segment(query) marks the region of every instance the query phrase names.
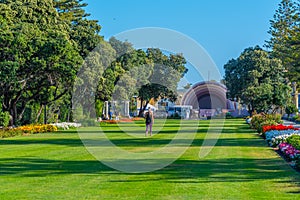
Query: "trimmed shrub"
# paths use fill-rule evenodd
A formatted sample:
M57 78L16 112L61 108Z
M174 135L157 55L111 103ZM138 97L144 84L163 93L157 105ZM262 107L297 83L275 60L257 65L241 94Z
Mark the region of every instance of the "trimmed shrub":
M287 139L286 141L298 150L300 150L300 135L293 135L288 138Z
M12 129L2 129L4 130L0 130L0 138L5 138L17 136L21 135L24 133L20 130Z
M33 134L39 133L56 132L58 130L56 126L48 124L44 125L29 125L21 126L17 128L13 129L16 130L18 130L22 132L22 133Z
M253 115L250 124L251 128L255 129L259 132L257 133L262 133L263 131L263 126L272 125L280 124L282 123L281 116L280 114L266 114L262 113L264 114L259 114Z

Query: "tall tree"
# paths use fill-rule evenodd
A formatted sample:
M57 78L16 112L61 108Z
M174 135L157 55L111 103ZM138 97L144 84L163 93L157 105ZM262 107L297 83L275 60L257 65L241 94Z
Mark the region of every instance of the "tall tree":
M96 98L102 102L110 100L129 100L134 96L138 96L141 102L140 116L152 98L156 99L160 97L169 97L174 100L176 95L177 84L187 71L185 67L186 61L182 54L171 55L167 56L159 49L150 48L144 51L142 49L134 50L130 43L118 41L117 39L111 38L109 42L116 52L118 57L115 60L105 71L99 82L97 92L97 96Z
M270 21L271 26L269 32L268 32L271 36L270 40L267 42L266 46L272 50L271 52L272 56L281 60L283 64L287 71L286 75L290 81L297 81L300 85L300 79L299 68L300 68L298 60L299 60L299 46L300 40L299 33L300 23L299 12L300 8L299 5L299 1L291 0L282 0L278 8L275 13L273 20Z
M96 92L93 86L93 81L98 81L102 75L103 69L110 64L115 56L115 52L107 42L103 40L102 36L98 35L101 29L101 27L96 20L87 19L91 15L84 10L88 3L83 3L83 0L55 0L55 6L61 18L69 24L70 28L70 39L77 43L77 49L84 60L85 58L85 63L81 67L75 85L75 97L71 94L69 97L76 101L83 95L87 97ZM80 98L86 102L81 102L85 108L84 110L84 114L93 113L92 111L94 103L94 99L88 98ZM69 100L69 110L71 110L71 100ZM60 105L60 107L64 107L67 105ZM85 83L81 85L77 85L80 83Z
M55 9L52 0L30 0L25 2L18 0L14 1L10 0L3 0L0 4L0 20L1 24L0 39L0 72L1 96L3 96L3 109L9 111L13 118L14 122L21 119L25 110L27 104L33 100L41 104L46 104L60 98L70 90L78 68L82 61L77 49L77 44L69 38L69 25L62 20Z
M225 83L229 91L228 96L231 98L239 98L244 103L248 105L251 113L255 110L259 112L267 112L272 108L274 112L278 108L283 108L290 99L290 88L285 81L284 76L285 69L282 65L280 60L275 58L271 58L267 52L257 46L254 48L248 48L236 59L232 59L224 66L225 70Z
M118 41L115 37L111 37L109 40L110 45L115 49L116 53L116 57L118 58L127 53L129 53L134 50L134 49L131 43L127 42L128 41L123 42L119 40Z
M54 0L56 8L62 20L69 24L70 28L70 39L77 43L80 54L83 58L87 57L90 52L93 51L96 46L98 46L103 39L99 34L101 27L96 20L86 19L91 14L86 13L84 9L87 5L86 3L82 3L84 0Z
M153 63L153 70L150 74L149 79L149 83L142 86L139 90L139 97L141 101L141 105L140 109L139 116L142 116L144 111L151 99L157 100L159 98L168 98L172 101L175 101L177 96L177 84L187 71L187 68L185 67L186 61L182 54L171 54L168 56L164 54L160 49L149 48L146 52L147 52L147 56L149 60Z

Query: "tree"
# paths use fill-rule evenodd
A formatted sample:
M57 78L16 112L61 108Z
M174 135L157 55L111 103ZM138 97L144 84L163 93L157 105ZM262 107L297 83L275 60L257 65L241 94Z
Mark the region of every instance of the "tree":
M109 40L109 43L113 48L116 52L116 57L118 58L127 53L131 53L129 52L134 51L134 49L131 43L127 42L128 41L123 42L119 40L118 41L115 37L111 37Z
M143 81L137 76L143 77L144 71L139 69L143 69L143 66L148 64L149 62L147 58L146 53L142 50L134 50L124 54L117 58L112 62L110 66L106 68L99 82L97 92L96 98L104 102L112 99L114 92L115 94L115 89L122 90L124 95L124 88L127 92L132 90L129 88L136 87L139 83L139 81ZM132 91L132 93L128 93L124 97L130 99L130 97L136 91ZM128 80L124 80L124 77L132 77ZM123 89L120 88L123 87Z
M159 98L168 98L172 101L175 101L177 96L177 84L187 71L185 67L186 61L182 54L172 54L168 56L164 55L162 51L159 49L148 48L146 52L149 59L153 64L153 70L149 77L149 83L142 86L139 90L139 99L141 100L139 116L142 116L144 111L151 99L157 100Z
M114 60L116 52L111 46L110 44L102 40L99 45L87 56L83 64L77 74L77 78L76 78L74 90L73 103L79 103L85 108L84 111L86 116L89 116L95 108L95 95L97 91L97 84L94 84L102 80L104 76L114 75L107 72L103 75L104 70L110 66ZM95 117L94 115L89 117ZM100 107L96 109L101 109Z
M291 114L294 114L298 112L298 110L296 106L296 105L290 103L290 104L287 105L285 111L287 115L288 113L288 117L290 117Z
M176 97L177 84L187 71L185 67L185 58L180 54L166 56L160 49L148 48L145 53L142 49L134 50L130 43L119 41L111 37L110 42L111 46L115 48L117 55L119 55L104 72L99 82L97 92L96 99L102 102L112 100L130 100L132 97L137 95L141 102L140 115L141 115L151 99L156 99L160 97L168 97L175 101Z
M70 39L76 42L80 54L82 58L86 58L90 52L94 50L94 48L98 46L103 39L99 34L100 30L101 30L101 26L99 25L97 20L91 20L86 18L91 14L86 13L84 9L87 5L86 3L82 3L83 0L56 0L54 5L57 10L59 14L61 19L68 23L70 27Z
M232 59L224 66L225 70L225 83L229 91L227 96L230 98L240 98L242 102L248 105L251 113L254 111L261 112L267 112L271 109L275 110L284 107L290 98L290 88L285 81L284 76L284 68L279 59L273 58L266 52L257 46L254 48L248 48L236 59Z
M287 72L286 75L291 82L295 81L300 83L299 60L299 42L300 44L299 29L300 22L299 13L299 4L292 0L282 0L280 4L279 3L279 8L275 11L274 19L270 21L271 25L270 29L268 33L271 35L271 39L267 42L266 46L272 50L271 53L272 56L281 60Z
M87 18L91 14L86 13L84 9L87 5L86 3L82 3L84 0L55 0L55 7L59 14L61 19L68 23L70 27L69 31L70 39L76 42L79 53L84 60L85 58L85 62L78 73L79 76L75 84L75 96L71 95L65 97L70 99L64 101L70 102L68 105L69 110L68 116L73 115L70 113L72 106L71 99L75 100L75 101L80 99L84 101L82 106L84 107L85 115L88 115L88 113L92 113L91 110L94 104L94 99L88 98L91 94L95 94L96 89L91 86L95 83L92 81L98 81L102 74L104 68L110 64L115 56L115 52L107 42L103 40L103 37L99 35L101 28L97 20L92 20ZM65 109L66 105L63 104L58 106ZM79 98L84 94L87 98ZM85 83L81 85L77 85L80 83Z
M53 1L49 0L41 0L19 1L3 0L0 4L0 21L2 25L0 33L0 47L1 51L0 58L0 68L1 73L0 77L1 91L1 96L3 96L3 110L9 111L13 118L14 124L23 117L25 111L26 105L32 101L38 102L40 105L47 104L60 98L69 91L72 86L75 76L82 59L76 49L77 44L69 38L69 26L64 21L60 19L53 5Z

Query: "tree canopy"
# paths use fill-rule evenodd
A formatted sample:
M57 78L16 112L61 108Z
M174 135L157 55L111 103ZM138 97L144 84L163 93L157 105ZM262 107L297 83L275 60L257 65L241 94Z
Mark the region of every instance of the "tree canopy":
M150 48L145 51L141 49L134 50L129 42L121 42L114 38L110 38L110 43L112 47L116 48L117 55L123 54L118 57L107 67L99 81L96 98L102 102L110 100L129 100L134 96L138 96L141 102L140 112L142 113L151 99L157 99L160 97L168 97L175 101L177 84L182 76L188 71L184 66L186 62L182 54L171 54L168 56L163 53L160 49L156 49Z
M88 52L95 48L103 39L98 34L101 28L96 21L86 19L87 15L82 8L87 4L82 4L80 0L63 0L59 1L47 0L29 0L25 2L20 0L1 0L0 5L0 85L1 89L0 94L2 98L2 107L4 111L9 111L13 118L14 124L18 123L24 117L24 113L29 106L36 104L40 107L51 103L63 98L67 98L70 107L70 94L77 72Z
M232 59L224 66L225 70L225 83L229 91L228 94L229 98L237 98L241 99L242 103L249 105L249 111L266 112L270 110L273 110L284 107L290 99L290 94L291 88L287 84L284 77L285 70L280 60L275 58L270 57L269 53L257 46L255 48L246 48L237 59Z
M268 111L271 109L275 110L275 109L280 107L283 111L286 106L291 105L291 91L290 84L296 82L299 87L300 81L300 31L300 19L299 14L300 6L299 1L293 0L281 0L272 20L270 20L270 28L268 32L272 37L267 41L265 46L268 50L268 52L259 47L249 48L245 49L238 58L229 60L225 66L225 83L229 90L228 93L229 98L239 97L242 101L242 102L248 105L251 111Z
M270 48L272 56L281 60L287 72L286 77L292 82L297 82L300 86L300 65L299 61L300 53L299 49L300 39L300 18L299 14L300 6L299 1L291 0L282 0L278 8L275 13L274 18L270 22L271 25L268 33L272 36L266 43L266 47Z

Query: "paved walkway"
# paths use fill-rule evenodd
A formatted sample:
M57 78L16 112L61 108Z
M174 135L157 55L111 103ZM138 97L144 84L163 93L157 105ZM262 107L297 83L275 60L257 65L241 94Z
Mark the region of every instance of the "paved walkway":
M293 122L287 120L283 120L283 124L286 125L292 125L297 128L300 128L300 124L295 124L297 123Z

